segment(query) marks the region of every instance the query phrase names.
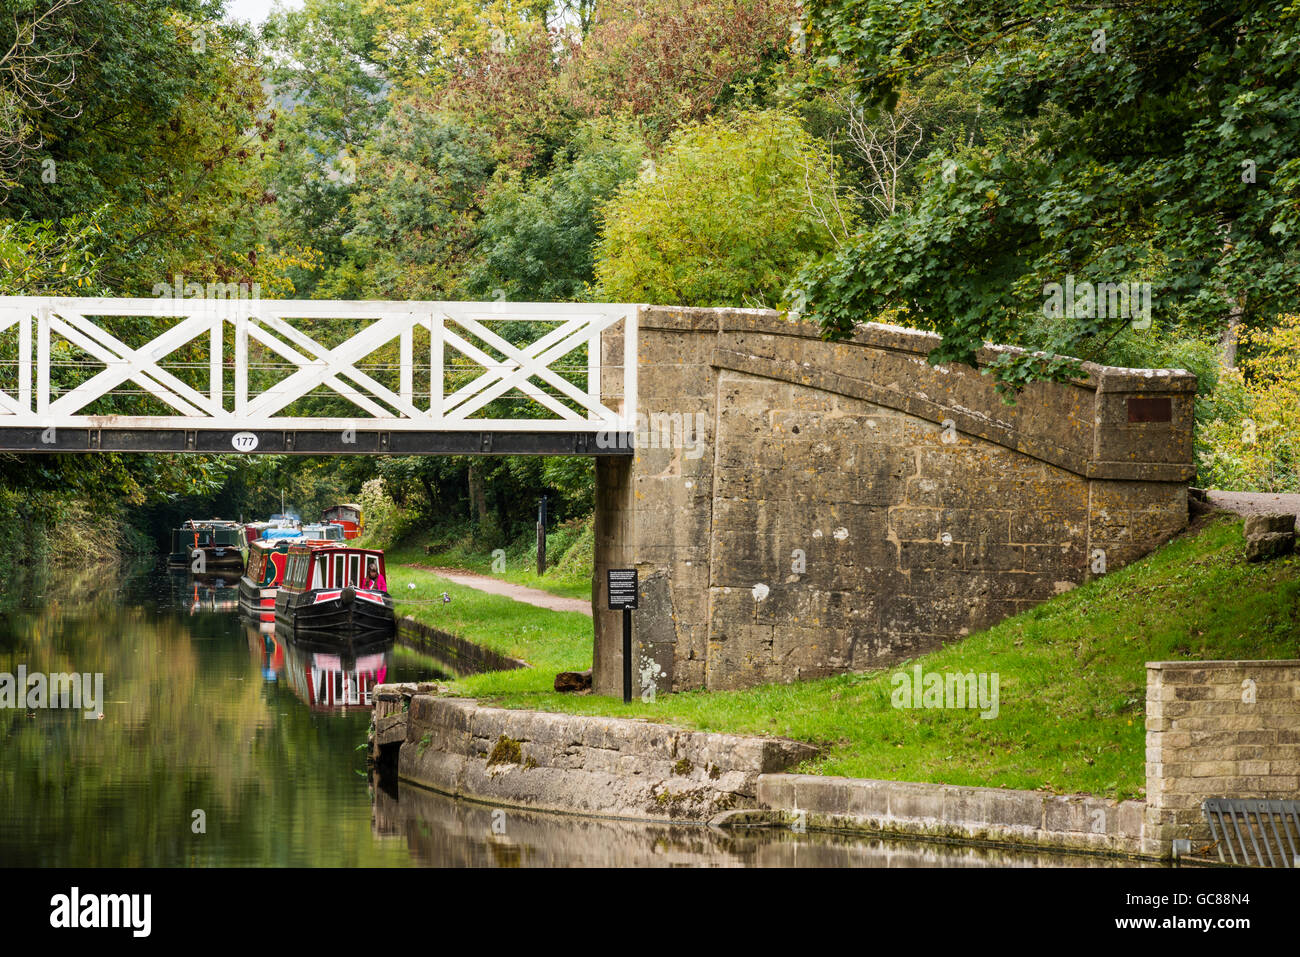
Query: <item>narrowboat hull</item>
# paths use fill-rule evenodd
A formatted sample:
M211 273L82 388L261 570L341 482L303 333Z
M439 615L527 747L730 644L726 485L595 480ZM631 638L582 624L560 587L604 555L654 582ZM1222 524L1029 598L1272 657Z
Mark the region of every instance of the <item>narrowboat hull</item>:
M281 589L275 598L274 615L276 625L294 635L349 641L382 639L395 634L395 617L392 599L378 592L349 588L340 589L321 589L299 592Z
M240 578L239 589L239 609L254 620L262 622L273 622L275 618L275 601L279 590L277 586L261 587L252 582L249 576L245 575Z
M240 549L232 544L227 546L201 546L196 550L202 553L203 565L206 574L232 570L242 572L244 568L244 558ZM194 549L169 553L168 566L174 568L190 568L196 559L193 555Z

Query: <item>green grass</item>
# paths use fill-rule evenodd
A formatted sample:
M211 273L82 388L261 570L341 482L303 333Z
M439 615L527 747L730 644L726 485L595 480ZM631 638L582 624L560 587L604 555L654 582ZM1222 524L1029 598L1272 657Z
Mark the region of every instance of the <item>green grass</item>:
M456 684L466 694L477 694L482 683L490 683L493 692L535 692L551 689L558 670L584 670L591 667L593 628L591 617L577 612L555 612L455 584L429 572L390 563L386 563L389 590L394 598L398 617L408 615L425 624L462 637L481 646L529 662L533 668L466 677ZM437 600L444 591L453 599L445 604Z
M1145 777L1144 748L1145 662L1154 660L1300 658L1300 558L1246 565L1240 520L1219 517L1197 535L1176 540L1145 559L918 660L926 672L996 672L1000 677L999 716L984 721L975 710L891 708L892 674L911 668L913 661L877 672L728 692L681 692L626 706L614 698L557 694L550 690L555 671L590 667L590 642L579 639L576 626L562 638L543 637L540 629L514 646L523 658L537 662L537 671L481 675L456 683L456 691L503 706L599 715L633 716L706 730L787 736L823 746L823 756L799 770L820 774L1087 793L1126 799L1142 795Z
M584 522L567 523L552 530L547 537L548 568L543 576L536 573L536 537L534 533L521 536L503 546L505 566L504 571L494 569L494 550L476 539L464 528L442 533L423 531L412 533L386 550L386 563L462 569L490 575L512 583L539 589L558 596L590 600L592 587L592 525L590 517ZM433 554L425 553L425 545L433 545Z

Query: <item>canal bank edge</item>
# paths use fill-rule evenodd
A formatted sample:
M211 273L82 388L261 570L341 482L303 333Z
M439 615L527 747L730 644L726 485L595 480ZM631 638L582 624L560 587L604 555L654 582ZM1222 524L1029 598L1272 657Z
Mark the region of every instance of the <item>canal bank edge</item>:
M462 637L422 623L407 615L396 620L396 641L403 646L432 658L452 673L458 675L475 674L491 671L506 671L530 667L527 662L506 656Z
M1022 844L1036 847L1131 857L1151 856L1144 842L1146 804L1140 800L1116 801L1088 795L1054 795L1047 792L794 774L770 774L758 778L758 800L771 822L798 828L861 831L877 834L997 844Z
M695 731L633 719L591 717L485 707L470 699L403 693L400 686L377 687L373 743L378 751L399 745L397 768L400 778L455 796L539 810L647 820L705 822L728 810L756 806L758 776L784 770L816 756L817 748L792 740Z
M736 826L769 825L1024 846L1126 856L1143 856L1144 802L1118 802L1084 795L1058 796L1041 792L780 773L818 755L814 747L788 739L702 732L637 720L491 708L467 699L431 695L427 685L386 685L377 687L372 745L377 752L397 748L398 777L449 795L506 806L595 816Z

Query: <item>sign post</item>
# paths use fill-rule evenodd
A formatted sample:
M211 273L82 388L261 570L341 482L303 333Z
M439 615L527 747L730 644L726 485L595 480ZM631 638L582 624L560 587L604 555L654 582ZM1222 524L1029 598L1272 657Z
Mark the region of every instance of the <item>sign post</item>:
M638 574L636 569L607 569L607 582L608 606L610 610L623 610L623 645L622 652L623 674L623 700L625 704L631 703L632 683L632 611L638 607Z

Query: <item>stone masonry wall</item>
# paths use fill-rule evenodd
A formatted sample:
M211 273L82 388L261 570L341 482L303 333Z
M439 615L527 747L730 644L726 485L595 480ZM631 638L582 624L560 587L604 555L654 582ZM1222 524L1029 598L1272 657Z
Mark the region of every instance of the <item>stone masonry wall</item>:
M755 807L758 775L784 770L816 755L816 748L796 741L693 731L628 719L602 718L482 707L474 701L415 693L406 712L376 710L376 742L390 743L382 737L405 725L397 767L400 777L446 793L500 804L571 813L650 819L706 821L729 809ZM382 699L397 697L384 685Z
M1200 809L1205 798L1300 799L1300 660L1266 660L1262 661L1217 661L1155 662L1147 664L1146 739L1147 761L1147 829L1151 853L1167 852L1174 839L1189 839L1196 850L1209 842L1210 832Z
M617 695L622 684L619 615L603 611L605 568L638 567L642 602L634 617L637 690L726 689L877 667L936 648L1141 556L1186 525L1194 377L1184 372L1084 367L1085 377L1067 384L1033 384L1009 407L977 369L928 365L935 336L886 326L868 325L848 343L824 343L814 327L783 322L771 311L643 308L638 319L638 410L646 419L633 461L598 458L595 691ZM609 332L603 345L607 364L621 363L621 333Z

